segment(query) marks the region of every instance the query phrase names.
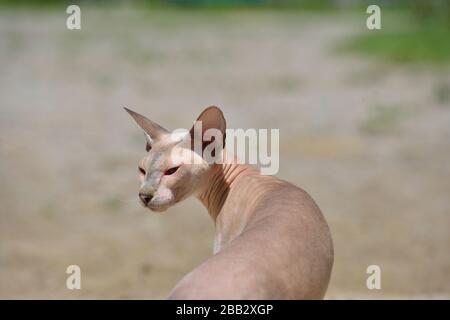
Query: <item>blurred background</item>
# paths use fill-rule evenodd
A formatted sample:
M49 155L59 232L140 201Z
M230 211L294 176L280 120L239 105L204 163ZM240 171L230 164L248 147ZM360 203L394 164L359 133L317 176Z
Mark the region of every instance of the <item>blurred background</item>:
M222 106L230 128L280 128L280 176L306 189L318 203L330 225L335 245L335 263L327 298L450 298L450 196L450 1L253 0L91 1L80 2L82 30L67 30L67 1L0 1L0 298L165 298L177 281L211 254L214 228L211 218L196 199L190 199L162 214L150 213L137 203L137 162L144 154L144 136L121 107L131 107L170 129L189 127L203 108L212 104ZM72 263L81 266L83 290L66 290L66 269ZM366 268L373 263L382 269L381 290L366 289ZM370 3L380 5L382 30L366 29L367 7Z

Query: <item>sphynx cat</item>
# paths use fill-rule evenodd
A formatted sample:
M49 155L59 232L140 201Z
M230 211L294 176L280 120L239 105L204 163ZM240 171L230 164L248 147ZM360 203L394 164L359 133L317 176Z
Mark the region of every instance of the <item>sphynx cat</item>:
M312 198L301 188L273 176L261 175L259 170L250 165L238 163L235 157L224 149L221 155L223 162L209 163L193 150L192 139L202 139L202 150L208 145L203 136L197 137L192 129L185 137L175 138L173 134L149 119L133 111L126 109L144 131L147 141L146 154L139 164L138 168L141 185L139 193L140 202L152 211L162 211L192 195L197 197L208 211L215 224L214 254L181 279L169 295L169 299L322 299L326 292L333 264L333 244L328 226L320 210ZM221 132L225 143L226 122L221 110L213 106L204 110L196 120L202 122L202 134L210 128Z

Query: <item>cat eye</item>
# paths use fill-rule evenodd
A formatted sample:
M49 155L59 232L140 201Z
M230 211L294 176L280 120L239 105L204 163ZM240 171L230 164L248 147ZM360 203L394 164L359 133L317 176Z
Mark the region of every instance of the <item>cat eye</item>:
M139 173L145 176L146 172L142 167L138 167L138 169Z
M171 175L175 173L178 169L181 166L176 166L178 167L173 167L169 169L164 172L164 175Z

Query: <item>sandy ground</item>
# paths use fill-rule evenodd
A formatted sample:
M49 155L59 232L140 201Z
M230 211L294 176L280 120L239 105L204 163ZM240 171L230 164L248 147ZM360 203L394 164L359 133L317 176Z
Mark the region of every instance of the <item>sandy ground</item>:
M82 12L82 31L70 31L65 28L65 12L1 11L0 19L0 298L164 298L179 278L212 253L213 224L204 208L193 198L161 214L146 212L137 202L136 165L144 150L143 136L121 107L127 106L142 112L171 129L189 126L204 106L216 103L224 109L229 126L235 128L280 128L281 162L279 176L303 187L315 198L329 222L335 242L335 264L327 298L450 298L450 211L450 104L436 95L437 90L450 81L449 70L387 65L360 57L336 54L332 49L349 35L362 30L365 21L356 16L344 17L282 13L141 12L127 8L120 11L84 8ZM372 292L366 288L366 267L375 263L382 268L382 290ZM82 268L82 290L67 291L65 269L73 263Z

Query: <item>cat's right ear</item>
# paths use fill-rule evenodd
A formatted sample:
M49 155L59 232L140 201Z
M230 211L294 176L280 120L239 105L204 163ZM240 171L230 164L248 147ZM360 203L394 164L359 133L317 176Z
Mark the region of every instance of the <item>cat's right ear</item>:
M141 128L144 132L146 137L147 142L146 147L146 151L150 150L154 141L159 139L163 136L169 134L169 131L168 131L159 125L147 118L127 108L124 108L131 116Z

